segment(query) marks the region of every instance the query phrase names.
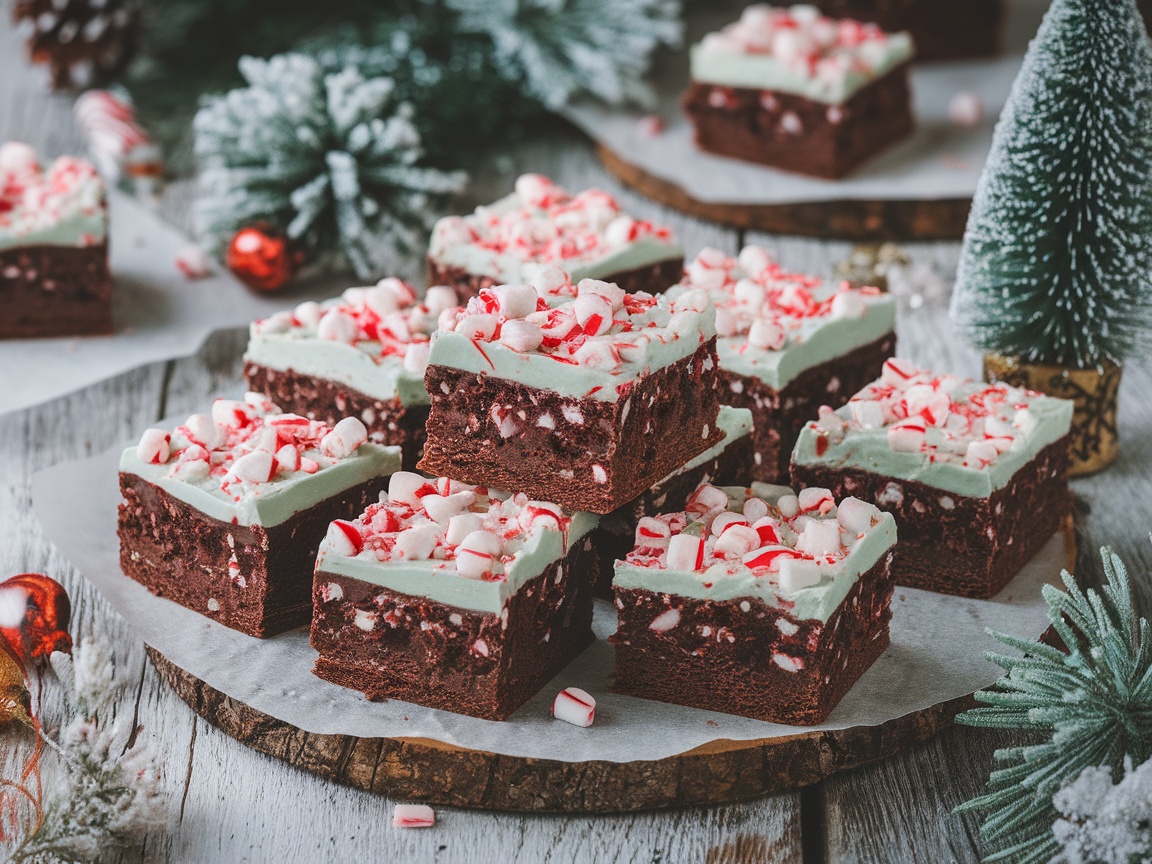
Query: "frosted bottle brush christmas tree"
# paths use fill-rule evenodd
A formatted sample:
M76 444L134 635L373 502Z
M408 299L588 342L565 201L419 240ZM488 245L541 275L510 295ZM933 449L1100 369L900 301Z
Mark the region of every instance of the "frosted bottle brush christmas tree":
M986 351L985 376L1075 400L1070 473L1088 473L1110 463L1116 454L1116 400L1122 360L1148 343L1152 309L1152 46L1133 0L1054 0L1029 50L999 122L968 221L952 309L953 320L962 334Z

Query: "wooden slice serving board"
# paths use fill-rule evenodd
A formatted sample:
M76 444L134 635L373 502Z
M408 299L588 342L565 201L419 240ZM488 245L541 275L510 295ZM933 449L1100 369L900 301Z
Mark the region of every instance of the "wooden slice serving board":
M231 699L178 667L149 646L148 653L163 678L200 717L243 744L331 781L391 797L452 806L499 810L581 813L625 812L668 807L729 803L810 785L834 773L885 758L930 738L951 725L955 716L975 703L970 695L951 700L881 725L799 734L789 737L747 741L717 741L666 759L623 763L604 761L569 762L517 757L466 749L424 738L359 738L351 736L310 734Z
M883 759L929 739L951 725L956 715L976 704L971 694L944 701L878 725L863 725L836 730L798 731L795 735L743 741L717 740L664 759L624 762L603 760L567 761L512 756L456 746L425 738L377 737L309 733L231 698L171 662L150 646L147 652L161 675L199 716L241 743L331 781L391 797L468 808L544 812L591 813L624 812L671 807L730 803L811 785L835 773ZM1066 567L1071 571L1077 558L1075 537L1070 518L1064 527Z

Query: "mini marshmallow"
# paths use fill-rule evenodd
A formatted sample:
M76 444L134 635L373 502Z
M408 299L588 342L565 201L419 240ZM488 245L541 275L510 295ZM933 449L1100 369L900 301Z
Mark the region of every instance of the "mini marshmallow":
M714 552L718 555L726 557L741 558L748 553L762 546L760 535L756 530L744 523L730 525L719 537L714 544Z
M682 533L670 537L666 559L668 569L695 571L702 565L704 554L704 541L702 537Z
M626 293L624 289L613 283L594 279L582 279L577 286L577 296L592 294L602 297L609 303L614 311L622 308Z
M530 283L543 297L552 296L568 292L564 290L570 287L570 282L567 272L554 265L545 265L537 269L530 279Z
M901 358L889 358L883 363L880 379L883 383L898 386L902 386L917 376L921 374L919 369L909 361Z
M386 291L392 294L396 298L398 305L403 306L411 305L416 300L416 292L411 286L402 280L396 277L385 277L378 281L375 288L382 292Z
M490 532L483 530L476 530L467 535L456 548L456 567L458 574L466 578L478 579L493 571L493 567L503 550L503 545L500 539Z
M209 450L213 450L223 445L226 439L226 431L217 424L208 414L193 414L186 420L185 425L192 440L200 444Z
M455 290L446 286L433 286L428 288L425 295L424 302L432 318L438 319L441 313L458 306L458 300Z
M556 188L552 181L544 175L530 173L519 176L514 184L514 191L525 204L538 207L546 207L550 197L555 194Z
M818 584L820 580L820 571L816 562L807 559L791 558L781 558L779 564L779 570L777 578L779 587L782 593L792 594L799 590ZM835 527L835 523L831 524Z
M606 298L596 293L586 293L577 297L573 304L573 309L578 323L586 335L594 336L606 333L611 326L614 311L611 302Z
M982 468L996 461L999 453L996 447L986 440L975 440L968 444L965 455L965 464L971 467Z
M397 804L394 808L392 823L395 828L421 828L432 827L435 823L435 811L427 805L413 804Z
M233 400L218 399L213 402L211 409L211 417L214 423L226 429L243 427L249 424L253 418L252 412L245 403Z
M439 538L439 533L435 525L424 524L411 526L397 535L393 553L398 559L411 561L426 560L431 556Z
M835 506L834 500L831 491L825 488L813 487L800 490L798 497L799 509L801 513L810 513L815 512L823 515L831 511Z
M716 511L726 510L728 503L728 496L723 490L709 484L703 484L694 491L689 497L685 506L686 511L699 516Z
M388 493L389 500L406 504L413 507L418 506L426 487L431 486L427 478L417 473L405 471L397 471L389 478Z
M736 260L739 266L748 276L755 278L775 264L772 254L768 250L758 246L749 245L740 250Z
M738 514L727 510L720 513L712 520L711 527L711 534L717 537L721 536L728 529L737 525L742 525L746 526L750 523L740 514Z
M355 342L359 333L359 328L355 319L345 313L335 310L330 310L324 314L317 325L316 336L321 339L349 343Z
M884 412L882 404L877 400L850 400L849 405L854 421L864 429L878 429L884 425Z
M554 718L584 728L590 727L594 720L596 704L595 699L582 689L569 687L559 693L555 698L550 712Z
M733 289L733 297L738 304L749 307L757 313L767 298L767 292L764 286L749 279L739 279Z
M838 554L841 548L840 527L837 521L813 519L808 522L797 538L796 549L812 557L818 557Z
M887 440L889 448L894 452L913 453L919 453L926 441L926 428L923 420L917 419L913 420L909 419L900 421L887 429Z
M227 479L249 483L261 483L268 482L274 474L276 467L276 463L273 455L265 451L255 451L244 455L235 460L227 473Z
M858 291L846 290L838 293L833 297L830 307L830 313L833 319L856 319L863 318L867 311L867 304Z
M476 341L490 341L495 333L498 322L492 314L469 314L455 323L455 330L462 335Z
M476 500L476 496L470 492L461 492L455 494L444 496L437 494L428 494L420 499L420 503L425 509L430 519L443 526L447 526L452 518L467 511Z
M748 340L751 346L764 350L781 350L787 342L787 336L785 331L778 321L760 318L754 321L749 329Z
M536 289L529 285L505 285L492 288L495 295L499 314L506 319L521 319L536 311L538 295Z
M445 536L445 543L452 546L458 546L466 537L474 532L480 532L483 528L483 519L476 513L465 512L452 516L448 521Z
M794 495L783 495L777 501L777 508L785 518L794 518L800 511L799 498Z
M406 346L403 362L404 369L413 374L422 375L427 368L430 351L430 342L414 342Z
M519 352L529 352L534 351L542 344L544 336L543 331L537 324L522 320L509 320L502 325L500 338L500 342L512 350Z
M367 430L362 421L354 417L346 417L339 421L333 429L320 441L320 451L332 458L339 459L346 458L356 451L360 445L366 441L368 436Z
M767 516L769 511L768 504L760 498L754 497L750 497L744 504L742 511L746 519L753 525L759 520Z
M872 504L855 497L847 497L842 500L837 509L837 522L846 530L854 534L859 535L868 531L874 522L880 518L882 512Z
M171 435L166 431L158 429L147 429L143 434L137 447L137 457L146 464L163 464L168 461L170 454L170 447Z

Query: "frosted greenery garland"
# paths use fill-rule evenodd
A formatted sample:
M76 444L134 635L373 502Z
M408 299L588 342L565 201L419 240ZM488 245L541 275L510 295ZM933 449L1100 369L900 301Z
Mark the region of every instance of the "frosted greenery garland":
M985 861L1010 861L1022 864L1048 864L1060 850L1052 827L1058 815L1052 796L1090 767L1101 766L1111 774L1118 774L1126 764L1140 764L1152 756L1152 632L1146 619L1136 617L1127 571L1119 558L1106 548L1101 550L1106 580L1103 590L1082 592L1069 572L1061 573L1066 591L1044 585L1051 626L1066 648L1062 649L993 632L995 639L1023 653L1022 658L990 653L986 657L1007 672L992 689L976 692L976 699L985 705L961 714L956 721L976 727L1046 730L1051 736L1041 744L996 751L995 760L999 767L990 774L987 793L959 807L957 812L982 811L987 814L980 831L989 849Z
M389 77L366 78L354 67L326 75L318 60L301 54L282 54L268 60L242 58L239 69L249 85L208 101L195 117L196 154L200 169L196 216L200 231L216 252L223 248L240 228L266 222L282 230L312 256L346 263L363 279L382 275L397 254L422 248L435 216L432 206L436 196L461 189L465 175L420 165L423 154L421 137L414 124L411 106L394 98L395 85Z
M1152 308L1152 47L1133 0L1054 0L1030 46L994 134L992 150L977 188L967 225L951 312L957 328L978 347L1032 362L1091 368L1106 359L1118 362L1148 342Z
M678 46L682 38L680 0L469 0L447 0L447 5L459 14L458 29L464 33L484 33L492 39L495 62L509 80L523 80L531 94L553 110L567 104L575 94L586 92L613 105L631 101L650 105L654 96L643 80L654 50L661 45Z

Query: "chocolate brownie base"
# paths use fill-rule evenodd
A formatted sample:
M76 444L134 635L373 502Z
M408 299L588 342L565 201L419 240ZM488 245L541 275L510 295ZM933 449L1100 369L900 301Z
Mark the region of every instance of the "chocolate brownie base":
M428 405L405 405L398 399L380 400L333 381L288 370L277 371L249 361L244 363L244 373L249 389L263 394L284 410L333 425L345 417L354 416L363 421L373 442L401 448L403 470L414 470L423 452Z
M603 277L603 281L613 282L630 294L643 291L652 294L662 293L679 282L683 276L683 256L677 256L654 264L610 274ZM439 263L428 256L427 260L429 285L448 285L456 290L461 304L478 295L480 290L498 284L493 277L471 273L463 268Z
M798 173L828 179L840 179L875 154L911 133L914 126L908 80L909 63L902 63L857 92L841 105L830 105L790 93L692 82L684 95L682 105L694 125L696 145L702 150Z
M1004 0L969 0L963 3L949 3L938 0L820 0L817 4L825 14L835 18L845 18L874 23L887 32L910 31L914 42L917 62L993 56L999 52L1004 16Z
M890 604L893 588L888 554L860 578L828 621L794 618L786 611L754 598L712 601L635 589L615 589L620 627L610 641L615 647L615 691L640 698L683 705L791 725L814 725L824 721L840 700L889 644ZM653 630L650 623L671 609L679 612L677 623L668 630Z
M527 494L531 499L553 502L572 509L604 515L633 500L673 471L723 438L716 424L718 412L715 343L714 337L691 355L621 387L629 388L614 402L568 397L508 380L430 364L425 380L432 404L427 423L427 439L420 469L430 474Z
M1039 552L1070 512L1071 498L1067 483L1069 441L1066 437L1042 449L1032 461L1018 471L1009 483L986 498L967 498L915 481L877 475L863 470L822 465L792 465L792 479L797 488L811 486L828 488L837 500L847 496L859 497L893 514L897 524L898 541L893 552L893 575L897 584L948 594L979 598L992 598Z
M107 334L113 332L112 309L112 281L108 266L108 250L105 242L87 247L29 246L0 250L0 303L6 311L0 318L0 339Z
M894 333L888 333L880 339L803 372L778 391L759 379L720 369L720 400L723 404L750 409L753 414L753 448L750 468L742 482L788 483L792 449L804 425L817 418L820 406L841 407L857 392L880 376L884 361L893 356L896 338Z
M320 654L313 673L340 686L361 691L372 701L392 698L485 719L506 720L593 641L591 588L598 562L589 537L581 538L561 561L554 562L515 593L501 615L459 608L419 597L398 594L374 584L323 571L316 572L311 643Z
M665 478L632 501L602 518L593 533L595 546L600 558L599 578L594 589L595 596L605 599L612 599L612 582L614 562L625 557L634 546L636 528L640 518L670 512L684 511L689 496L703 483L744 486L748 484L752 462L753 444L751 435L745 435L732 442L713 459L691 469Z
M311 612L311 585L316 552L332 520L355 518L387 488L387 478L374 479L345 491L274 526L239 526L216 520L138 476L124 473L119 476L123 501L119 509L120 564L124 573L153 592L236 630L262 638L308 623Z

